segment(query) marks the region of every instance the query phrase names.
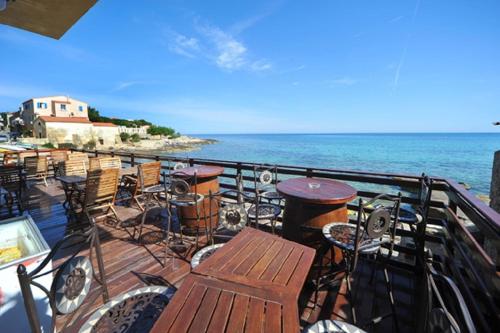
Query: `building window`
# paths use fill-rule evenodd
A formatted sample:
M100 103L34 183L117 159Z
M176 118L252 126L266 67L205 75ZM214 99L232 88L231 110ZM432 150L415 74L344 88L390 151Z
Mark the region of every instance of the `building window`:
M39 102L37 104L37 108L42 109L47 109L47 103Z
M61 104L60 107L60 109L65 111L66 109L66 105L65 104Z
M83 106L79 106L78 108L80 112L83 112Z

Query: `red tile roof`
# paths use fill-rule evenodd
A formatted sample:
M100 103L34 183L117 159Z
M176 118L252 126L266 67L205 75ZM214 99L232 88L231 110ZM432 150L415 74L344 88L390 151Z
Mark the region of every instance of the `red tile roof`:
M117 125L113 124L114 123L104 122L92 122L93 126L104 127L117 127Z
M62 117L42 116L37 117L45 122L50 122L69 123L86 123L91 124L91 122L85 117Z

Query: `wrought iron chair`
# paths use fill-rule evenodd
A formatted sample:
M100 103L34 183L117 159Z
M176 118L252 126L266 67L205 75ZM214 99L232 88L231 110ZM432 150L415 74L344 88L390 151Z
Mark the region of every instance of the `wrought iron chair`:
M29 272L23 264L18 266L17 272L26 311L32 332L38 333L42 332L41 322L33 294L33 287L41 289L48 299L52 314L52 328L45 328L45 331L56 331L56 321L57 317L65 316L63 325L57 330L62 332L66 331L87 313L90 308L101 295L104 303L109 300L98 230L94 223L91 228L84 232L76 232L69 235L57 242L45 259L33 270ZM65 254L69 254L68 259L55 267L52 267L52 262L63 250ZM49 274L54 276L50 289L45 288L39 281ZM88 252L82 253L88 246ZM94 265L94 258L97 265Z
M14 165L5 165L0 168L0 192L4 197L5 202L10 214L12 214L12 208L15 202L20 212L24 210L23 205L22 194L25 182L24 176L22 170L22 168Z
M82 203L82 211L89 220L112 216L117 221L116 226L120 225L120 220L114 207L114 203L118 187L119 181L118 177L119 173L119 169L97 169L99 170L88 171ZM97 211L100 215L94 215L91 213Z
M375 256L375 268L372 272L372 278L378 267L383 267L384 278L391 307L391 313L377 317L371 322L377 322L391 315L397 332L398 326L395 304L392 292L392 287L387 270L387 263L392 255L394 245L396 230L396 223L392 220L397 221L399 215L399 211L401 199L401 194L395 197L382 194L365 203L360 198L358 209L357 224L347 223L329 223L323 227L323 233L326 239L334 246L342 251L345 266L334 272L334 276L339 273L344 273L344 277L347 289L347 296L349 299L353 321L355 325L357 320L355 307L351 284L351 278L357 266L358 260L361 255L370 255ZM365 210L376 202L381 200L388 201L394 204L390 207L379 206L369 214ZM316 283L316 296L321 284L321 276L318 275ZM383 246L387 247L388 254L382 254L381 250Z
M282 197L276 190L275 185L277 181L277 167L254 166L253 172L254 176L254 185L255 195L257 199L255 204L248 209L248 217L250 221L254 223L257 229L258 229L261 223L269 222L271 226L271 233L275 233L276 222L278 217L281 213L281 203ZM262 199L266 199L268 203L261 203ZM275 201L279 202L276 204L272 203Z
M457 286L452 279L435 269L432 264L432 255L427 253L427 260L422 280L423 284L421 288L421 300L419 308L420 312L417 322L417 332L465 332L474 333L477 331L466 302Z
M24 169L26 173L27 180L36 179L34 180L42 179L46 187L48 187L46 178L48 177L48 162L47 157L43 156L32 156L28 157L25 157L24 162Z
M205 216L203 227L201 225L201 214L200 207L203 207L204 196L198 192L198 180L196 171L193 175L184 173L181 168L170 175L169 179L163 182L169 185L166 203L169 219L167 225L167 245L166 252L170 246L170 234L172 230L172 217L175 217L178 224L181 239L181 243L185 231L195 236L195 249L198 250L199 246L200 230L203 228L205 235L208 239L209 231L209 227ZM195 220L193 230L192 226L187 226L180 221L183 219L182 209L194 209Z
M258 200L255 196L251 196L242 191L236 190L228 190L216 193L209 192L210 209L214 206L218 208L218 223L215 229L211 227L215 224L212 220L213 216L211 210L209 214L209 219L210 233L209 238L213 246L215 239L226 241L232 238L248 224L249 220L247 211L249 207L258 205ZM235 198L234 202L226 200L228 198Z

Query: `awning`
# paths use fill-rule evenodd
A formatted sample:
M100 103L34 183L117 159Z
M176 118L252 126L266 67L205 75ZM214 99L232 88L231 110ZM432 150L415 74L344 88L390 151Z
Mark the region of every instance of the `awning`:
M0 23L26 30L57 39L60 39L98 0L8 0L6 10L0 11Z

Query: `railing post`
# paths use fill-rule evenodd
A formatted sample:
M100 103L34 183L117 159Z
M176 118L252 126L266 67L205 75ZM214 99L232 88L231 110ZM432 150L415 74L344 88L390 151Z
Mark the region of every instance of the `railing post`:
M494 155L493 167L492 172L492 177L490 191L490 207L496 211L500 213L500 151L496 151Z
M189 158L188 161L189 161L189 165L192 167L194 164L194 160L191 158Z
M96 148L94 153L95 155L95 157L98 157L98 151Z
M306 170L306 177L308 178L312 178L313 170L314 169L308 168Z
M131 153L130 156L130 164L132 167L135 166L135 158L134 153Z
M238 203L242 203L243 201L243 197L242 193L244 190L243 182L242 167L241 163L238 162L237 165L237 172L235 180L236 182L236 188L238 192L237 197L237 201Z

